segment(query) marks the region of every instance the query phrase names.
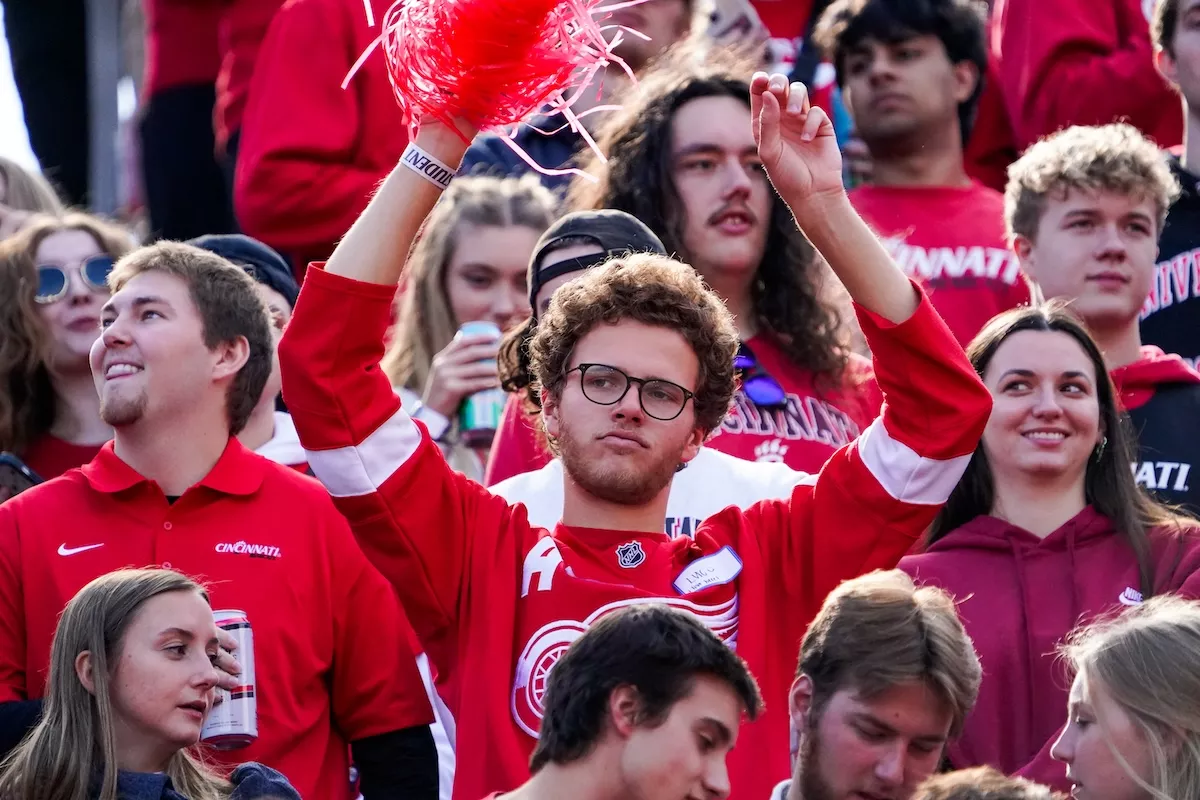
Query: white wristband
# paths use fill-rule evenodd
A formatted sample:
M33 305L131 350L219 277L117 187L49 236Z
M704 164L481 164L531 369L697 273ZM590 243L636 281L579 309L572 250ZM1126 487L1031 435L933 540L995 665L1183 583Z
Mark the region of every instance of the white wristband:
M448 188L455 174L455 171L430 154L419 147L414 143L410 142L407 146L401 158L401 163L408 168L444 190Z

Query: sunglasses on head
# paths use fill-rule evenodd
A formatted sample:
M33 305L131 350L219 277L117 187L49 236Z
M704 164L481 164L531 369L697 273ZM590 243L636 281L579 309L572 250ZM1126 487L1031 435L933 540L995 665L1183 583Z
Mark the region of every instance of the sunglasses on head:
M40 264L37 267L38 283L35 299L40 304L53 303L66 295L70 284L70 266L58 264ZM77 266L81 279L90 289L98 291L107 291L107 278L114 265L114 260L110 255L103 254L90 257Z
M786 393L777 380L768 374L757 360L749 346L742 342L734 360L734 366L741 374L741 387L746 396L758 406L769 408L784 408L787 403Z

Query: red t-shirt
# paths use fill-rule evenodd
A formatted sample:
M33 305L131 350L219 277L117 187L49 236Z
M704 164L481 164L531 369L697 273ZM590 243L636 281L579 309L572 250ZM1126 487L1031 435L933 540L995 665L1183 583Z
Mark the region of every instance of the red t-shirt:
M117 457L110 442L88 465L29 490L0 505L0 702L38 698L44 695L51 645L58 618L67 602L93 578L123 567L155 565L177 569L208 583L213 609L244 609L253 628L259 739L247 748L213 754L229 768L246 761L259 761L284 773L302 797L349 800L349 742L433 721L432 712L410 643L411 630L388 583L365 558L324 489L314 480L254 454L233 439L207 476L170 505L160 488Z
M1022 276L1016 256L1007 246L1004 224L1002 194L975 182L967 187L900 187L860 186L849 194L858 213L875 229L892 256L907 274L922 283L932 302L964 347L994 315L1030 301L1029 289Z
M98 454L103 444L79 445L68 442L48 434L44 434L31 442L25 449L22 459L31 470L44 480L49 480L58 476L71 469L82 466L92 460Z
M811 373L793 365L771 335L758 335L747 341L761 367L788 393L786 409L759 408L739 387L729 412L706 446L745 460L782 462L796 470L815 473L838 448L855 438L879 413L882 397L874 380L869 360L853 355L846 375L847 387L820 389ZM539 421L523 411L523 396L515 395L509 397L493 444L485 476L485 485L491 486L509 477L542 468L552 457L535 428Z

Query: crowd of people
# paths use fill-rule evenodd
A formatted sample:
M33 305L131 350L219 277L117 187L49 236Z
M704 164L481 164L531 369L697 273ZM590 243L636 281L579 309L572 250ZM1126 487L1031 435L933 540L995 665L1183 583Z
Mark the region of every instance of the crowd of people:
M387 800L550 800L1051 800L1195 800L1200 789L1200 471L1200 200L1200 0L650 0L600 13L630 74L613 63L578 91L577 124L535 113L515 135L427 117L410 139L380 56L341 86L389 8L377 0L144 0L147 61L139 134L148 226L92 215L61 134L43 141L44 176L0 160L0 800ZM66 99L25 93L35 150L47 106ZM39 75L28 38L13 45L17 81ZM38 15L23 7L6 15L9 30L38 31Z

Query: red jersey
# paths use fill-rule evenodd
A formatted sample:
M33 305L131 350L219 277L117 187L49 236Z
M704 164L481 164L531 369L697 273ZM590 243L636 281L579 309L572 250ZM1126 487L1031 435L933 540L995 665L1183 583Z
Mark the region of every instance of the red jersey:
M901 268L924 286L934 306L964 347L994 315L1031 301L1029 289L1021 273L1019 260L1006 244L1003 195L976 182L967 187L900 187L860 186L849 194L858 213L873 227Z
M232 439L208 476L170 505L160 488L117 457L109 443L90 464L31 489L0 506L0 702L43 697L56 621L68 601L93 578L123 567L158 565L174 568L207 583L213 608L244 609L253 627L259 740L247 748L212 754L229 767L255 760L282 771L303 797L350 800L348 742L433 721L432 713L407 635L408 626L389 584L366 560L325 491L312 479L255 455Z
M44 434L30 442L21 457L28 467L42 479L47 480L58 476L69 470L86 464L96 456L103 445L79 445L68 442L48 434Z
M298 273L309 260L325 259L366 206L376 186L396 165L407 143L407 132L392 92L383 53L374 52L344 91L340 85L357 59L379 35L379 26L392 0L371 0L377 26L368 28L362 0L306 0L288 3L277 12L259 52L250 89L251 100L243 114L234 185L234 201L238 220L246 233L291 256Z
M315 473L325 482L371 560L392 580L439 675L450 675L442 696L457 717L457 768L454 797L469 800L518 787L528 776L528 760L539 729L546 675L567 646L602 615L633 603L662 602L694 613L743 657L761 685L768 711L745 729L730 761L734 798L762 798L789 773L787 693L794 674L800 637L828 592L843 580L873 569L893 567L927 526L960 478L988 419L992 400L943 322L924 298L913 317L896 327L862 312L862 326L877 356L877 376L887 398L882 414L856 441L844 447L786 500L762 502L748 510L729 508L701 524L694 538L559 526L552 532L530 526L523 506L512 506L450 468L422 425L411 420L379 367L395 289L329 274L312 266L280 348L285 396Z

